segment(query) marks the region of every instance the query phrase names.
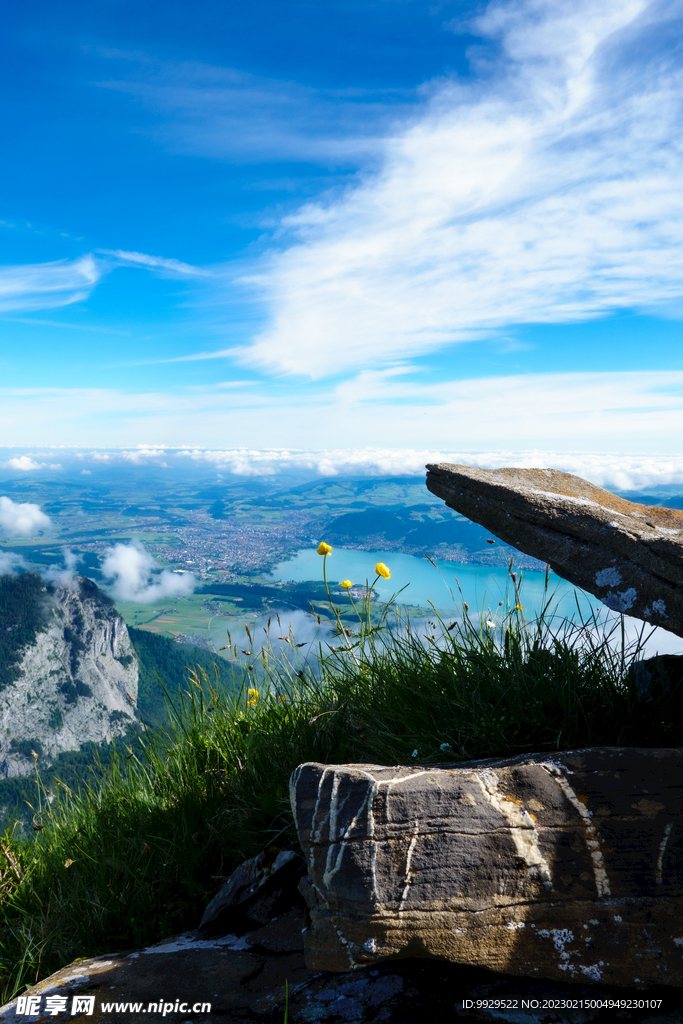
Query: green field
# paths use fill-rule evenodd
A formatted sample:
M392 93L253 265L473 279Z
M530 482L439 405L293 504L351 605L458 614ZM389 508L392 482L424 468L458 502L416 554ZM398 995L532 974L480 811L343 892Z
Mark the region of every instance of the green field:
M218 648L228 643L227 628L236 633L242 632L245 624L253 624L257 616L257 612L246 612L240 608L240 600L218 600L211 595L196 594L171 601L165 601L162 606L145 607L134 603L117 602L117 608L127 625L169 637L177 637L180 633L203 640L217 653L222 654Z

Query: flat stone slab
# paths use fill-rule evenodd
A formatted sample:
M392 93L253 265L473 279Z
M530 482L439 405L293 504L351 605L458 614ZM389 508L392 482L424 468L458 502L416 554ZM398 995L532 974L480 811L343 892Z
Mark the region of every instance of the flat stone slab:
M563 753L530 755L441 767L302 764L290 778L292 805L310 876L299 884L309 906L310 924L304 933L306 964L314 970L348 971L394 957L434 957L515 975L618 986L662 984L683 987L683 749L594 748Z
M74 962L23 993L37 1012L29 1013L14 1000L0 1009L1 1024L140 1024L283 1024L286 1018L291 1024L410 1024L426 1019L449 1021L464 1019L497 1024L615 1024L613 1004L620 1005L619 1024L679 1024L683 1018L683 990L659 987L638 991L510 977L451 963L425 959L391 961L365 971L332 973L307 970L301 948L303 910L298 909L271 924L265 945L234 935L206 941L191 931L147 948Z
M624 612L683 636L683 513L676 510L643 505L623 499L576 476L549 469L485 469L453 464L427 465L426 487L452 508L484 527L512 546L548 564L559 575L592 594L613 610Z

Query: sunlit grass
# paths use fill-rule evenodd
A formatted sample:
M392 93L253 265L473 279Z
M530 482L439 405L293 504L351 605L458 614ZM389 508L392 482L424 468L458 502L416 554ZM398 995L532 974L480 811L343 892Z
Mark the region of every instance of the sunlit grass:
M453 623L435 616L418 630L396 616L390 605L371 613L369 592L358 606L354 625L331 604L336 631L302 660L294 642L277 652L268 643L246 663L235 659L236 691L221 691L202 675L190 674L187 688L170 701L171 723L161 732L145 734L141 750L117 759L103 780L74 794L61 785L50 794L36 777L35 831L28 839L9 829L0 841L0 975L5 999L77 957L142 946L198 924L203 908L237 864L267 846L298 848L287 791L290 773L301 762L400 764L431 764L589 746L678 746L683 736L675 691L652 700L639 692L631 666L641 651L638 642L625 649L623 632L606 633L595 618L585 622L554 621L550 601L538 619L525 618L522 581L513 579L509 603L471 614L467 606Z

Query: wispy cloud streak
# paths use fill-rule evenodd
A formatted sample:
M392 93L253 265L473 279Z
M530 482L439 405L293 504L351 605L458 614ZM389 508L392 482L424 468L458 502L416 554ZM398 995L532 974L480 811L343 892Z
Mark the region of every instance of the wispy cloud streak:
M648 308L678 300L683 292L683 70L677 55L683 30L672 5L642 0L581 0L565 6L550 0L493 3L471 28L497 49L494 61L485 47L478 53L478 75L470 81L440 83L420 116L385 142L383 166L342 197L306 206L283 224L291 232L289 248L266 259L245 281L271 306L271 325L243 353L245 362L280 371L317 376L382 362L489 335L507 324L578 321L625 308Z
M88 255L72 261L62 260L39 264L0 267L0 311L27 310L37 310L65 306L85 299L99 280L100 272L92 256Z
M202 269L172 258L164 258L133 251L99 249L97 252L114 258L121 264L135 266L168 274L172 276L187 277L199 277L210 276L208 271Z
M100 87L128 94L164 115L162 121L152 134L173 150L231 159L237 162L287 161L323 163L329 166L353 166L377 155L385 132L397 115L410 109L416 99L413 89L322 89L248 73L240 70L191 61L162 61L137 52L101 49L99 55L132 69L119 78L99 82Z

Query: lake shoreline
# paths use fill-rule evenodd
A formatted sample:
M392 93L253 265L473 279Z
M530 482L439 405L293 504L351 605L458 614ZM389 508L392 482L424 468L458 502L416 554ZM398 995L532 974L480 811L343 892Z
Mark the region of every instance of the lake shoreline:
M477 611L508 609L518 603L508 565L486 565L435 558L431 561L425 557L384 549L346 547L334 547L327 560L326 567L329 587L338 588L341 580L348 579L357 586L373 583L375 563L384 562L392 572L391 578L375 580L373 586L381 601L388 602L399 591L403 591L396 603L422 607L433 605L440 610L452 610L461 615L464 604ZM546 566L526 568L515 563L513 567L524 605L530 618L539 612L550 598L553 613L574 617L578 606L584 616L590 616L594 609L603 607L597 600L551 572L546 590ZM263 580L277 582L321 582L323 574L323 561L314 548L303 548L277 565Z

